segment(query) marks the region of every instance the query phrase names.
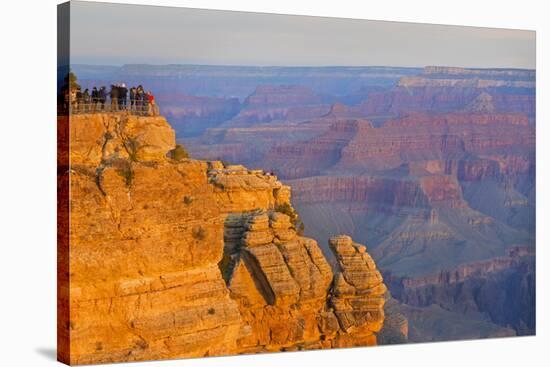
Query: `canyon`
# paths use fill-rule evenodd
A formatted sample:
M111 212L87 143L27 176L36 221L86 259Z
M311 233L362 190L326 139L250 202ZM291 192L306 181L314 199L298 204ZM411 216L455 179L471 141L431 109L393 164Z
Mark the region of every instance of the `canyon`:
M58 354L61 361L70 364L108 363L113 362L376 345L385 318L384 307L387 289L380 272L365 247L346 235L336 234L326 241L336 261L329 263L315 240L302 235L296 221L299 217L291 203L291 188L270 173L214 160L177 159L175 132L163 116L136 116L127 112L82 114L58 117L60 149L58 164L59 205L69 210L59 212L58 323Z
M322 255L333 268L341 261L329 243L335 234L347 234L359 243L367 244L371 255L383 275L389 290L385 295L385 321L377 336L380 344L524 335L535 334L535 260L536 141L535 71L515 69L472 69L437 66L421 68L361 67L283 67L165 66L129 65L102 71L83 65L76 68L85 85L97 84L103 80L126 80L149 84L175 127L177 141L185 145L193 158L242 165L279 179L292 189L292 204L304 225L304 236L315 240ZM238 265L234 260L225 259L232 268Z

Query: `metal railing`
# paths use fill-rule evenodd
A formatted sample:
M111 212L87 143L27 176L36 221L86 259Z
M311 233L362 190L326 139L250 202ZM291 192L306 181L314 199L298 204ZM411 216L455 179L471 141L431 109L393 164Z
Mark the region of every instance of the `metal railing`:
M118 112L124 112L140 116L155 116L159 115L159 109L157 104L153 103L152 104L143 100L109 100L71 101L68 110L69 114L88 114L95 113Z

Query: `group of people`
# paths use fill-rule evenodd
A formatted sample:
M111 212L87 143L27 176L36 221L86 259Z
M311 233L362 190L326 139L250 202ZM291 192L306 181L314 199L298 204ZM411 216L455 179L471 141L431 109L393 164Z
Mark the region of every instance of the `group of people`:
M94 86L91 91L87 88L82 91L79 86L70 92L70 103L72 112L80 112L87 113L91 112L110 111L114 112L121 111L128 111L142 115L154 115L158 114L154 97L151 91L145 91L142 85L135 87L127 88L124 83L112 84L109 92L105 86L98 88Z

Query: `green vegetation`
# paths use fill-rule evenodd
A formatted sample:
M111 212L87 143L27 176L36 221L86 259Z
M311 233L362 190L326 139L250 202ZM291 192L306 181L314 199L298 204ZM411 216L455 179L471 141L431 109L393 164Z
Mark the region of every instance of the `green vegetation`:
M116 168L116 172L125 179L125 182L127 187L131 187L134 179L135 174L132 165L131 161L124 159L120 158L122 159L117 159L112 162L112 166Z
M70 71L64 79L64 86L67 86L72 90L80 89L81 88L79 84L77 82L77 77L75 73L71 71Z
M124 146L128 154L131 161L136 162L137 160L137 154L140 147L138 142L137 139L133 138L129 138L125 140L124 141Z
M187 151L181 144L177 144L175 148L174 149L170 151L170 157L175 160L178 161L189 158L189 155Z
M304 224L300 218L299 215L295 209L287 203L282 204L275 207L275 211L278 212L288 215L294 228L299 235L303 235L305 229L305 225Z

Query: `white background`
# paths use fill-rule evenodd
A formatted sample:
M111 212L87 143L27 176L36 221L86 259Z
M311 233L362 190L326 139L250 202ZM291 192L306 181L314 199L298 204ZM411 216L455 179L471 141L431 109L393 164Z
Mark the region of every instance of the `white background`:
M12 1L1 2L0 22L0 273L0 366L30 366L55 365L56 326L56 160L56 117L56 0ZM224 0L200 1L137 0L120 2L327 16L464 25L530 29L537 30L537 297L537 336L517 338L335 350L143 363L121 365L142 366L314 366L354 365L361 366L528 366L548 365L550 343L548 290L550 286L548 257L549 221L548 165L549 153L548 103L549 77L549 21L545 1L525 0L506 1L458 0L451 1L395 0L376 1L320 0Z

